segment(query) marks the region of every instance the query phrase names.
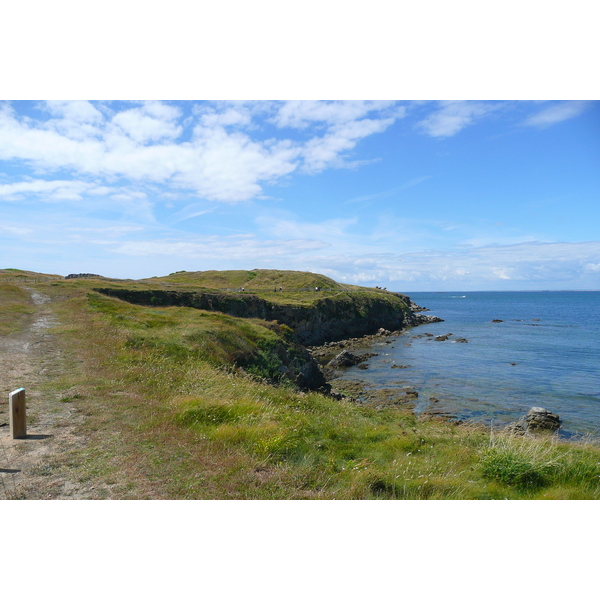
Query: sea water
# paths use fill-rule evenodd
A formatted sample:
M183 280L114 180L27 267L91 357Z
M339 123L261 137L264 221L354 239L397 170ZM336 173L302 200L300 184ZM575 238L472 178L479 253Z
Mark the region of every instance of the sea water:
M553 292L470 292L410 293L411 300L445 321L409 329L390 344L378 344L369 350L379 354L369 360L367 370L349 369L342 377L363 380L372 387L414 387L419 393L417 412L430 408L432 396L440 401L435 404L464 420L470 419L500 426L523 417L532 406L540 406L558 414L563 422L561 435L568 437L586 434L600 436L600 291ZM433 337L424 336L426 332L437 336L453 333L447 341L435 341ZM457 338L466 338L469 343L456 343ZM410 366L402 369L392 368L393 364Z

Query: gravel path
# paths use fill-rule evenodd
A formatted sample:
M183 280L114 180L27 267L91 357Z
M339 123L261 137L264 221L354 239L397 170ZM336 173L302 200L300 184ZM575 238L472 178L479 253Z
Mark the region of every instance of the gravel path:
M50 386L46 386L62 375L62 356L54 335L48 330L59 323L52 311L51 298L31 288L26 288L37 310L29 326L20 333L0 337L0 499L94 498L94 491L61 473L60 462L65 453L84 443L84 439L76 434L77 425L82 422L83 416L76 413L68 402L61 402L61 393L48 391ZM10 392L21 387L26 389L27 435L25 439L12 439L10 435L8 408L8 396Z

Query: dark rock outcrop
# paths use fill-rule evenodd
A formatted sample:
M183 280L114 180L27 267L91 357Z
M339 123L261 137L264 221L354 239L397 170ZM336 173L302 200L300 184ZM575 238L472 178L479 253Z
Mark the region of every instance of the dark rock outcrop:
M540 430L555 431L559 429L562 424L558 415L544 408L538 407L532 407L528 412L525 419L527 426L530 431Z
M428 315L416 314L414 313L408 317L407 322L408 320L408 325L413 326L432 323L443 322L444 320L436 316L432 315Z
M528 412L526 416L513 423L508 424L505 429L509 432L518 435L524 435L528 433L555 432L561 427L561 421L558 415L542 407L532 407Z
M333 359L329 362L327 366L334 369L342 367L348 367L356 365L362 363L365 359L346 350L343 350Z
M320 390L326 393L331 390L317 362L306 349L296 343L291 347L287 347L283 344L280 344L277 349L277 354L282 364L281 370L283 376L293 382L302 390Z

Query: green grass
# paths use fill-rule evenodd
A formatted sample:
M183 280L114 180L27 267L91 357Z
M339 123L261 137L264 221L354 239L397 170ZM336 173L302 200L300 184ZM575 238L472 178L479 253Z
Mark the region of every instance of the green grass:
M91 292L88 296L89 306L107 316L113 324L129 332L126 346L140 351L144 349L158 351L164 356L176 360L192 359L204 361L218 367L238 367L253 375L277 382L281 377L283 363L277 350L285 348L288 353L294 353L294 346L289 340L289 328L260 320L235 318L224 314L183 307L166 307L159 309L134 306L122 301Z
M585 445L569 446L559 443L555 437L528 439L520 437L502 436L491 439L489 446L481 452L480 468L486 478L497 481L519 492L537 492L543 496L543 490L547 490L551 496L557 490L577 489L581 493L597 493L600 480L600 462L594 460L595 456L587 451Z
M30 298L30 294L26 291L15 285L0 281L0 335L7 335L18 331L24 327L28 318L34 311Z
M172 354L159 345L134 348L125 344L127 350L140 353L123 356L129 377L143 388L142 396L151 394L168 400L172 422L182 431L190 432L221 457L236 456L247 467L239 467L242 472L259 468L276 476L277 486L257 489L251 482L243 483L232 475L236 488L233 497L289 497L410 499L588 497L600 497L597 466L600 459L598 447L561 444L553 439L530 440L496 435L491 438L488 430L439 422L419 422L411 412L395 408L379 410L336 401L317 393L300 393L290 387L275 387L217 368L206 358L198 360L191 354ZM212 339L226 349L230 346L210 334L210 328L226 323L230 329L240 325L238 319L212 315L205 329L196 333L198 339ZM138 328L152 316L153 309L125 306L121 309L137 313L137 320L129 313L129 327ZM182 321L188 309L171 309L171 319L177 313ZM156 335L166 340L167 329L156 328ZM117 301L101 299L115 308L121 308ZM180 472L180 481L188 481L188 476Z
M247 290L267 290L281 287L295 289L320 287L325 288L342 289L344 286L325 276L308 272L258 269L251 271L232 270L228 271L213 271L185 272L175 273L165 277L157 277L142 281L158 282L192 286L210 289L237 289L244 286Z

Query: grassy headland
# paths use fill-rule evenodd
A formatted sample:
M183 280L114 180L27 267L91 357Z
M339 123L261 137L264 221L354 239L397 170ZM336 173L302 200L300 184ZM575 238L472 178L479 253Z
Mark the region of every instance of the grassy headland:
M87 444L52 463L55 470L71 470L81 480L102 482L113 487L112 497L129 498L395 499L600 498L600 448L594 441L566 443L553 437L524 438L471 425L419 419L403 405L374 408L335 399L320 392L300 389L293 379L306 359L289 325L257 318L246 318L185 306L143 306L93 291L105 287L126 290L174 290L198 294L251 294L266 302L298 308L314 307L324 300L342 305L354 298L361 311L386 298L395 310L408 310L401 297L381 290L342 285L317 274L259 270L243 271L181 273L145 280L59 279L37 274L37 282L25 285L49 296L61 324L52 330L61 344L67 367L62 377L51 382L61 399L86 417L83 432ZM14 271L0 270L0 331L13 335L25 327L32 307L25 286L14 279Z

